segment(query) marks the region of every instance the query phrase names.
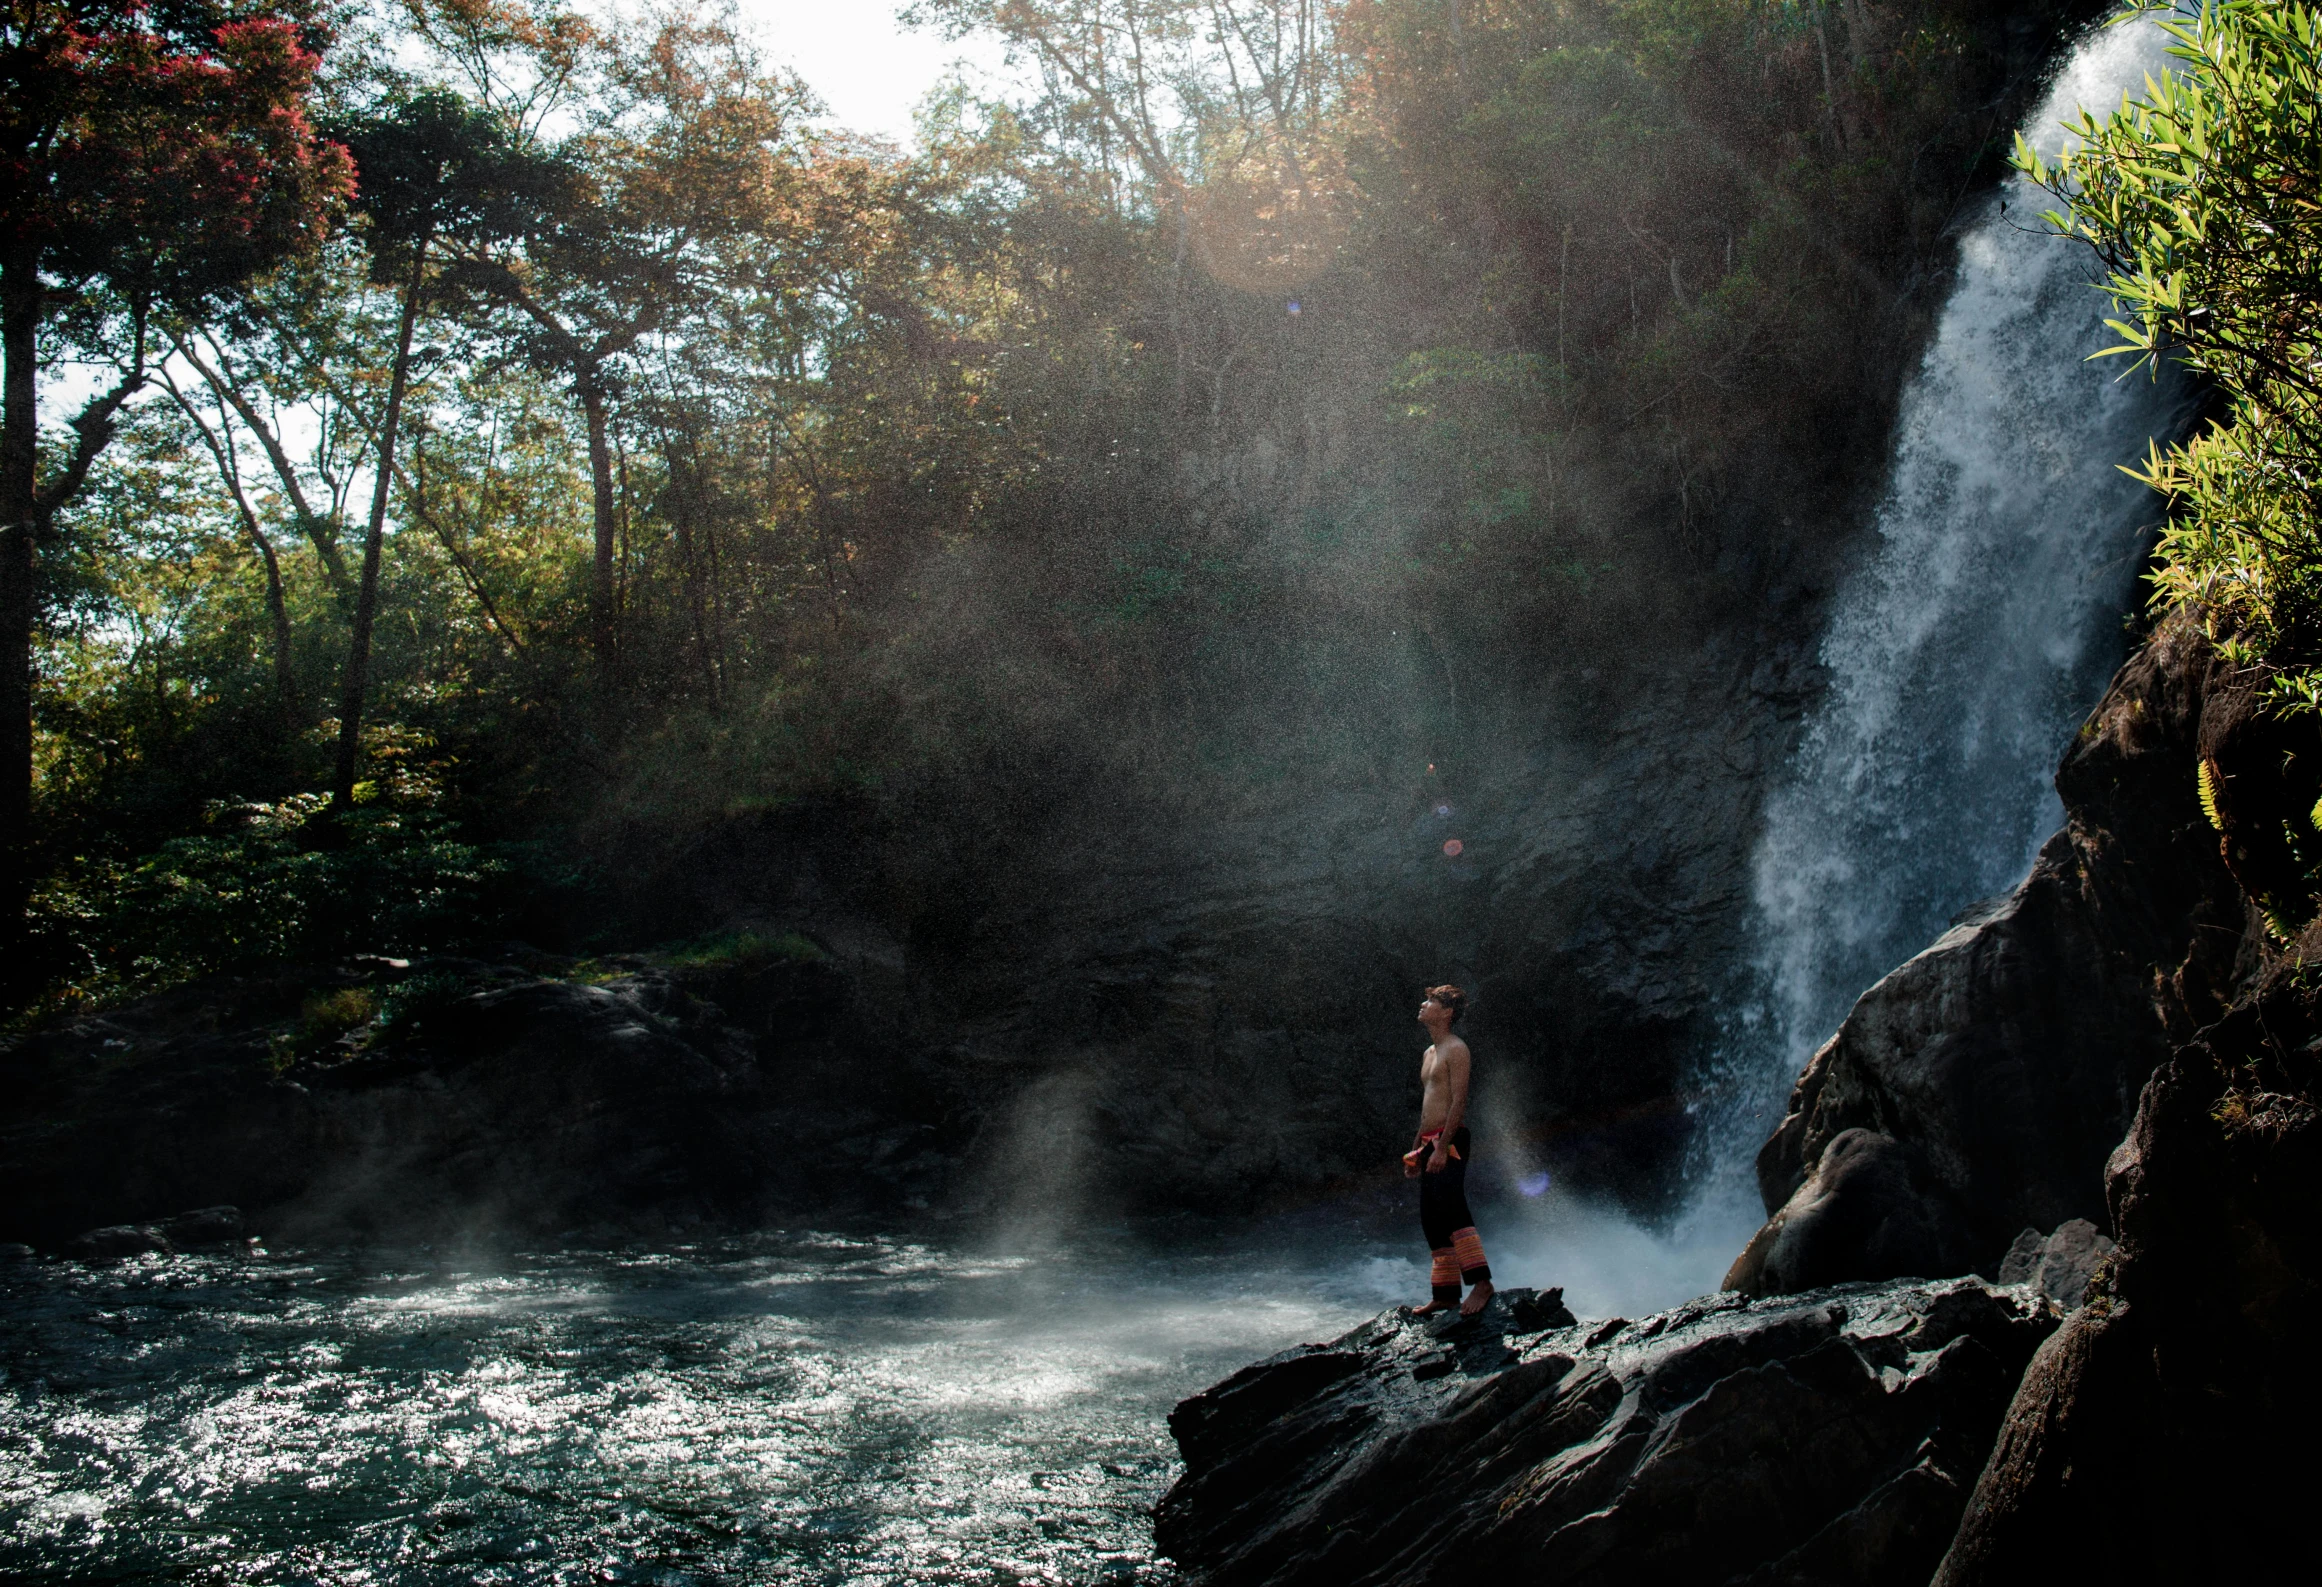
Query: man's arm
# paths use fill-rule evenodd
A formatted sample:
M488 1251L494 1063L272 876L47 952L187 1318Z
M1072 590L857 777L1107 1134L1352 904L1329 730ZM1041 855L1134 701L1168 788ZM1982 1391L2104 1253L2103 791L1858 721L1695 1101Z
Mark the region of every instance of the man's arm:
M1415 1177L1419 1172L1418 1155L1426 1149L1426 1100L1435 1082L1432 1069L1436 1049L1431 1045L1422 1057L1421 1068L1422 1099L1419 1122L1415 1127L1410 1149L1404 1155L1404 1177Z

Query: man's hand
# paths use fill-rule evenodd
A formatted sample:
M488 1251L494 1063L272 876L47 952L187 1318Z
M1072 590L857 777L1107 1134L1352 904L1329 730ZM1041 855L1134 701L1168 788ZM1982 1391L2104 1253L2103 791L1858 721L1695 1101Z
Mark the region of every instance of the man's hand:
M1451 1152L1446 1143L1438 1142L1430 1152L1424 1170L1429 1173L1439 1173L1443 1171L1451 1158Z
M1421 1171L1416 1160L1407 1156L1404 1160L1404 1177L1409 1178L1416 1178Z

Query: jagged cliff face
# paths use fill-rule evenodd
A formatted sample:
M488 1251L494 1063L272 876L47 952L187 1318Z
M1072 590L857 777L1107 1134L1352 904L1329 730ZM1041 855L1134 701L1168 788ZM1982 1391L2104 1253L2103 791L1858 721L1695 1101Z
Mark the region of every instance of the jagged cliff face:
M2242 710L2242 696L2194 624L2173 619L2125 666L2068 751L2056 777L2068 820L2014 893L1984 906L1869 990L1799 1078L1787 1114L1756 1160L1769 1220L1727 1277L1729 1286L1763 1294L1849 1279L1995 1270L2019 1230L2102 1216L2101 1165L2130 1125L2145 1078L2183 1041L2217 1016L2258 962L2263 939L2196 797L2192 768L2208 717Z
M2070 819L2026 882L1870 990L1798 1082L1790 1112L1758 1160L1770 1218L1728 1275L1729 1287L1763 1295L1898 1273L1994 1272L2008 1227L2050 1228L2062 1215L2099 1219L2115 1240L2077 1309L2031 1363L1935 1581L1957 1587L2092 1569L2130 1581L2310 1574L2322 1557L2305 1530L2286 1525L2317 1471L2303 1437L2318 1408L2303 1323L2322 1294L2322 1252L2310 1216L2322 1192L2322 1005L2316 993L2322 931L2288 943L2268 933L2264 907L2291 883L2282 830L2304 792L2294 768L2314 751L2314 724L2259 709L2260 678L2227 666L2180 614L2125 666L2058 773ZM2233 799L2197 797L2196 763Z
M2120 1245L2089 1301L2033 1359L1936 1583L1943 1587L2004 1583L2063 1569L2094 1570L2119 1580L2310 1579L2322 1566L2322 1546L2301 1519L2321 1467L2306 1437L2322 1402L2311 1360L2311 1318L2322 1297L2322 1248L2312 1213L2322 1202L2322 1018L2314 967L2322 941L2301 941L2235 1009L2175 1052L2147 1081L2133 1128L2110 1160L2104 1181Z

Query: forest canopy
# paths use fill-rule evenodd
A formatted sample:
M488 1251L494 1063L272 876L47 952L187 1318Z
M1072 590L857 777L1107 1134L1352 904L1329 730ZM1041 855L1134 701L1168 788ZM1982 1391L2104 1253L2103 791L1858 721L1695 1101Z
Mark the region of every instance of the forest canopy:
M729 16L681 10L588 15L542 0L228 1L170 8L23 0L0 23L12 111L40 102L50 146L82 151L8 207L11 713L13 1006L55 1008L238 964L528 935L576 944L663 929L634 909L635 881L693 833L768 810L831 809L863 837L883 906L912 931L968 909L959 890L1066 788L1134 784L1145 809L1388 779L1391 761L1449 758L1538 674L1590 657L1614 667L1810 593L1942 266L1944 225L1998 169L2034 63L2073 15L1960 0L921 0L921 25L1004 39L1029 85L1006 101L939 91L910 150L840 132ZM13 184L40 142L14 114Z

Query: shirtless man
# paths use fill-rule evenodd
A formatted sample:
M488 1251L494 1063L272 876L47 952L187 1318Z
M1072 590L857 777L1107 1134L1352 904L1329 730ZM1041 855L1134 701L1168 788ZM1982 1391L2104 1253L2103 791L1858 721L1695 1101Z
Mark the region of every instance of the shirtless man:
M1422 1059L1423 1112L1413 1148L1404 1158L1406 1177L1419 1177L1421 1222L1432 1254L1431 1300L1415 1312L1422 1317L1456 1308L1470 1318L1481 1311L1494 1293L1489 1270L1463 1189L1471 1138L1464 1121L1469 1092L1471 1055L1467 1044L1450 1030L1464 1009L1465 995L1456 985L1442 985L1427 990L1417 1018L1433 1039ZM1471 1287L1464 1303L1460 1299L1462 1280Z

